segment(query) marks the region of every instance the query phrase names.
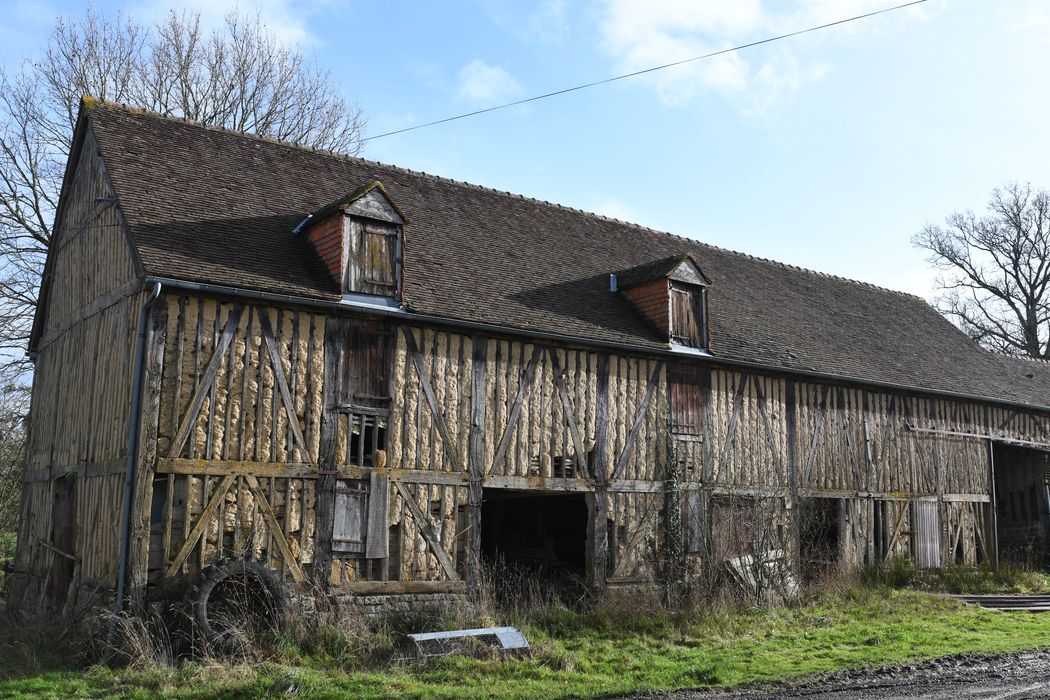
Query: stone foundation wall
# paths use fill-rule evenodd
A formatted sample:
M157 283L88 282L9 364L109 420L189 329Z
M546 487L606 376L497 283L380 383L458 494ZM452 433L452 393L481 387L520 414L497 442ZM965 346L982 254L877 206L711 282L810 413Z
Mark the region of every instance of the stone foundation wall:
M416 594L361 595L345 594L333 594L329 600L339 615L360 616L370 620L375 620L389 614L422 614L440 616L467 609L470 604L467 595L458 593L424 593ZM310 612L316 608L316 602L311 595L295 600L304 612Z

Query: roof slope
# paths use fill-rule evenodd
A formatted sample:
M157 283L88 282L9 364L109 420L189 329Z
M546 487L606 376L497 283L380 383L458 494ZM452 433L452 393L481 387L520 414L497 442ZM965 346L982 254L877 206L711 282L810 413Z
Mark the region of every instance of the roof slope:
M406 228L405 305L415 312L657 349L668 347L624 300L609 291L608 273L683 254L691 254L711 281L711 353L718 357L912 387L963 393L1014 402L1050 406L1050 364L1003 358L981 350L925 302L916 297L744 255L672 235L543 202L378 163L321 152L159 116L107 103L95 103L87 113L146 274L335 300L339 292L300 236L290 233L303 217L373 179L381 182L411 223Z

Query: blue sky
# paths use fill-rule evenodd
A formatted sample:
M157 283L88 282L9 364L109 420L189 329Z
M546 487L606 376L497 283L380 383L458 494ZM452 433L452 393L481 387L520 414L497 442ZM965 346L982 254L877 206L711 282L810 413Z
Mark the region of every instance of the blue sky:
M1045 67L1050 65L1050 0L931 0L919 7L677 68L470 119L372 141L364 156L626 219L736 250L932 297L932 277L922 252L911 247L911 234L957 209L982 209L991 189L1012 179L1050 188L1050 98ZM259 12L284 41L301 42L310 58L332 71L346 95L362 104L372 135L897 4L892 0L591 0L387 2L268 0L194 0L173 5L197 10L212 24L233 7ZM12 0L0 14L0 62L10 69L40 46L56 16L82 12L79 2ZM172 2L118 2L97 2L95 7L147 20L162 15Z

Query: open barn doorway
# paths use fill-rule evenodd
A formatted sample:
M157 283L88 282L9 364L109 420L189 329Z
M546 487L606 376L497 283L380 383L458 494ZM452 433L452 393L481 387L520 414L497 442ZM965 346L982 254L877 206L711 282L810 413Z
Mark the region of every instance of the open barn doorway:
M1046 568L1050 563L1050 485L1050 452L997 442L993 447L995 491L995 508L998 552L1000 562L1032 568Z
M584 494L521 491L502 489L485 489L483 502L481 546L487 581L497 599L515 605L524 604L523 598L555 596L568 604L582 595L586 566L586 541L588 510Z

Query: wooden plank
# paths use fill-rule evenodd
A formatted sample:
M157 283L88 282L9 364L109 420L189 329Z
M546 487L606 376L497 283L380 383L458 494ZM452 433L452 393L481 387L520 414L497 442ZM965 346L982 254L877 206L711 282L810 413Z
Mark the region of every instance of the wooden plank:
M219 486L212 495L199 517L197 523L194 525L175 558L165 571L164 577L175 576L201 537L218 508L226 493L234 482L235 476L227 475L223 479Z
M471 420L468 442L468 467L469 473L467 538L465 570L469 590L475 595L480 593L481 548L483 487L486 474L484 454L485 438L485 418L487 405L487 339L474 335L472 343L473 353L472 364Z
M567 393L563 373L555 351L549 348L547 351L552 365L554 382L557 389L576 454L577 469L582 468L584 473L588 474L586 453L579 433L576 416L576 410Z
M456 444L451 438L447 426L444 413L437 401L412 332L409 327L403 325L402 329L409 355L417 371L418 376L433 417L433 421L441 436L443 450L455 471L463 471L463 465L461 465L455 448Z
M434 532L431 522L422 512L413 495L402 482L394 482L395 486L403 501L417 525L420 533L423 537L430 551L437 559L448 580L453 581L460 580L453 563L448 557L441 545L440 541Z
M524 490L535 490L577 492L586 492L593 491L595 487L591 480L583 478L574 478L502 475L489 475L485 480L485 485L492 488L502 488Z
M274 372L275 382L278 388L287 416L288 424L305 458L309 459L309 450L300 425L285 374L274 334L269 321L268 314L262 313L260 317L260 324L263 336Z
M245 479L255 497L255 501L268 525L272 539L276 542L295 581L300 584L305 582L305 576L292 553L291 549L278 521L272 510L271 504L262 491L255 476L246 476Z
M387 581L356 581L341 585L337 588L354 594L363 595L414 594L429 593L467 593L467 584L462 581Z
M339 413L335 408L338 398L339 372L339 361L348 341L349 321L344 319L329 318L326 322L324 345L324 372L322 380L322 399L319 432L318 463L318 476L315 488L315 546L313 566L313 583L323 591L327 589L330 583L332 554L332 538L334 530L336 477L338 457Z
M369 494L366 527L366 544L365 557L369 559L384 559L388 556L389 540L389 523L390 483L389 476L376 469L371 474L369 480Z
M38 342L35 351L39 353L61 336L77 325L138 293L143 287L142 280L135 278L113 289L75 312L56 327L48 331Z
M157 460L156 472L162 474L172 474L196 476L222 476L229 475L240 476L253 475L259 477L298 478L311 478L316 476L311 464L303 463L279 463L242 460L212 460L177 458L162 458Z
M767 410L765 393L762 387L762 381L756 381L754 384L756 393L757 405L758 411L763 421L770 453L773 463L774 473L780 476L781 470L778 448L776 444L773 427Z
M510 442L517 425L521 412L522 405L535 377L536 365L541 353L540 347L534 346L533 352L527 364L523 374L500 441L490 471L491 475L500 473L509 448Z
M128 589L132 600L139 604L144 603L148 579L149 555L151 542L154 466L156 462L165 349L167 329L167 305L163 298L158 298L149 312L147 331L144 341L140 411L141 419L134 465L134 479L131 497L131 527L128 557Z
M816 457L816 451L820 441L821 435L827 420L828 411L827 406L830 390L830 386L824 385L821 389L821 397L818 406L815 429L810 444L807 457L803 469L801 484L806 486L810 483L813 467Z
M594 493L585 495L589 515L586 534L587 570L588 584L598 593L606 588L609 548L607 524L609 501L607 490L607 477L609 390L610 379L609 354L603 353L598 356L596 365L595 432L594 460L589 466L593 474L595 489Z
M197 386L192 400L186 414L174 439L168 457L179 457L194 426L201 408L215 379L218 368L234 337L243 309L243 305L237 305L232 309L221 338L213 353L208 365Z
M615 465L610 481L615 482L625 467L630 457L630 453L637 438L640 429L651 404L652 397L656 390L663 366L663 362L658 362L649 378L644 399L636 412L634 420L622 450Z
M742 410L744 394L745 394L750 377L748 374L742 374L740 382L735 393L733 407L728 426L719 461L719 477L722 477L727 466L727 461L734 442L737 427Z

